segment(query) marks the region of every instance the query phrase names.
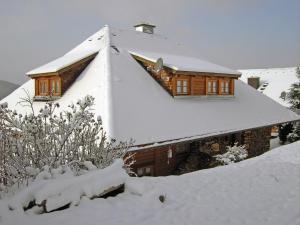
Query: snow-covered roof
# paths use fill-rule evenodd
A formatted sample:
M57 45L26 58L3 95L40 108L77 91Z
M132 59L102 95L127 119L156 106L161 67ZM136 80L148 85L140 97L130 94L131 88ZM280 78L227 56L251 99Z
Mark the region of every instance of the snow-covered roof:
M67 54L75 54L86 49L96 49L99 53L58 101L61 106L61 110L67 107L71 102L83 97L88 94L95 97L95 114L101 115L104 128L110 136L120 140L134 139L136 145L153 143L165 141L190 139L216 135L291 121L300 119L297 115L239 80L235 80L235 97L228 99L174 98L167 93L130 54L133 48L141 52L162 52L168 55L183 55L189 57L197 57L197 52L182 45L178 45L167 39L156 34L151 35L140 32L105 27L73 49ZM22 89L28 90L34 96L34 81L30 80L3 100L8 102L11 107L23 112L28 109L16 104L25 94ZM39 109L44 103L35 101L34 106Z
M88 57L98 52L97 50L93 49L88 49L90 50L80 51L79 51L75 53L70 53L56 59L52 61L51 62L37 68L26 73L28 75L40 74L47 73L51 73L56 72L79 61Z
M163 60L163 65L177 71L199 72L216 73L235 75L241 76L240 72L229 69L219 65L214 64L210 62L202 60L198 58L185 56L183 55L168 54L156 52L149 52L137 51L133 50L135 51L130 51L131 54L135 55L150 61L155 62L158 60L156 59L162 58Z
M238 70L242 73L241 80L247 83L247 79L250 77L260 77L260 85L258 91L266 95L286 107L290 106L288 102L281 98L280 97L282 92L288 92L292 84L299 81L298 80L296 71L296 67L292 67L288 68L274 68L262 69L258 69Z

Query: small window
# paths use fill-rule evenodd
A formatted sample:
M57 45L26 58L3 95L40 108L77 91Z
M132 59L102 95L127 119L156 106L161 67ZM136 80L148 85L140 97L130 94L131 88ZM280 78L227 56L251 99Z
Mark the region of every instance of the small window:
M59 80L51 80L51 88L50 86L51 94L54 95L59 95L60 91L59 92L60 88L60 84Z
M218 90L217 86L218 88L217 81L218 80L212 80L208 81L208 94L217 94L217 88Z
M227 81L221 81L221 93L224 94L229 94L229 81L225 80Z
M177 89L177 94L188 94L188 81L186 80L177 80L177 86L176 91Z
M153 168L152 166L149 166L145 167L141 167L137 169L137 175L140 176L153 176Z
M40 93L38 94L43 95L48 95L48 80L40 80L39 83L39 91Z

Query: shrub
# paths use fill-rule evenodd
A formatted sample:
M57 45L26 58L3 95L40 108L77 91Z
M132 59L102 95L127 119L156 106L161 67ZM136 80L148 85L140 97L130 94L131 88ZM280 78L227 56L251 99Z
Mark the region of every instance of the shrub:
M6 103L0 105L0 185L3 190L3 186L9 187L15 184L22 184L38 177L50 175L52 170L66 170L70 169L73 173L78 174L85 170L90 170L95 167L102 168L109 166L117 158L123 158L128 147L132 145L132 141L126 142L116 142L116 140L109 139L103 129L101 117L96 118L91 109L94 104L94 98L90 96L86 96L75 104L69 105L67 110L56 112L60 105L51 101L47 103L38 113L35 112L32 100L27 93L27 98L22 98L20 104L31 108L31 113L25 115L9 109Z
M247 150L246 150L244 145L242 145L238 146L238 143L236 143L232 146L227 146L227 152L223 154L221 154L214 156L217 162L221 163L223 165L231 164L232 163L241 161L247 158L248 154Z

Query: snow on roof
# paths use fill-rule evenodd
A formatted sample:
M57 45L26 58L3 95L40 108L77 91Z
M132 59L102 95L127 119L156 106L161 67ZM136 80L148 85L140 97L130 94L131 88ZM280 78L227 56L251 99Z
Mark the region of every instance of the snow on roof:
M133 50L135 51L130 51L131 54L138 56L150 61L154 62L158 61L156 60L162 57L164 65L174 70L179 71L200 72L218 73L234 75L241 75L241 73L209 62L202 60L198 58L185 56L181 55L168 54L156 52L149 52L137 51Z
M100 51L94 59L59 100L61 111L71 103L88 94L95 97L95 115L101 115L104 128L110 136L120 140L134 139L136 145L188 138L190 139L223 134L248 129L276 124L300 119L299 116L255 90L251 87L238 80L235 81L235 97L230 99L174 98L167 93L130 54L131 49L137 49L141 52L163 52L168 55L183 55L195 57L195 52L181 45L177 45L165 38L158 35L151 35L140 32L105 27L68 53L76 53L88 48L93 48ZM16 104L24 94L23 88L29 90L34 96L34 82L30 80L2 101L7 101L11 107L23 112L29 109ZM43 102L35 102L33 106L38 109L42 106ZM98 38L102 36L103 40L99 42Z
M30 75L39 74L56 72L79 61L92 55L98 52L98 51L94 49L89 49L91 50L67 54L48 63L42 66L28 72L25 74Z
M260 86L257 90L271 98L284 106L288 107L289 103L280 97L283 91L288 92L292 84L299 81L298 80L296 71L296 67L293 67L289 68L276 68L262 69L258 69L238 70L242 73L241 80L247 83L247 79L250 77L259 77L260 79Z

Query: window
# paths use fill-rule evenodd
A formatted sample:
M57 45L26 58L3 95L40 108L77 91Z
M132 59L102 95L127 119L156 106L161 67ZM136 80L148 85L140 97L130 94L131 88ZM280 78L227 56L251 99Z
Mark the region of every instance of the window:
M60 93L59 89L60 91L59 84L59 80L51 80L51 89L50 87L51 91L51 94L54 95L58 95Z
M221 93L224 94L229 94L229 81L225 80L227 81L221 81Z
M137 175L140 176L152 176L153 174L153 170L152 166L148 166L150 167L142 167L137 169Z
M217 94L217 80L209 80L208 83L208 89L207 87L208 91L208 94Z
M48 78L44 77L42 78L38 78L36 81L36 89L37 87L36 95L39 96L58 96L61 94L60 79L61 78Z
M176 91L177 89L177 94L188 94L188 80L177 80L177 86Z
M39 85L39 94L42 95L48 95L48 80L40 80Z

